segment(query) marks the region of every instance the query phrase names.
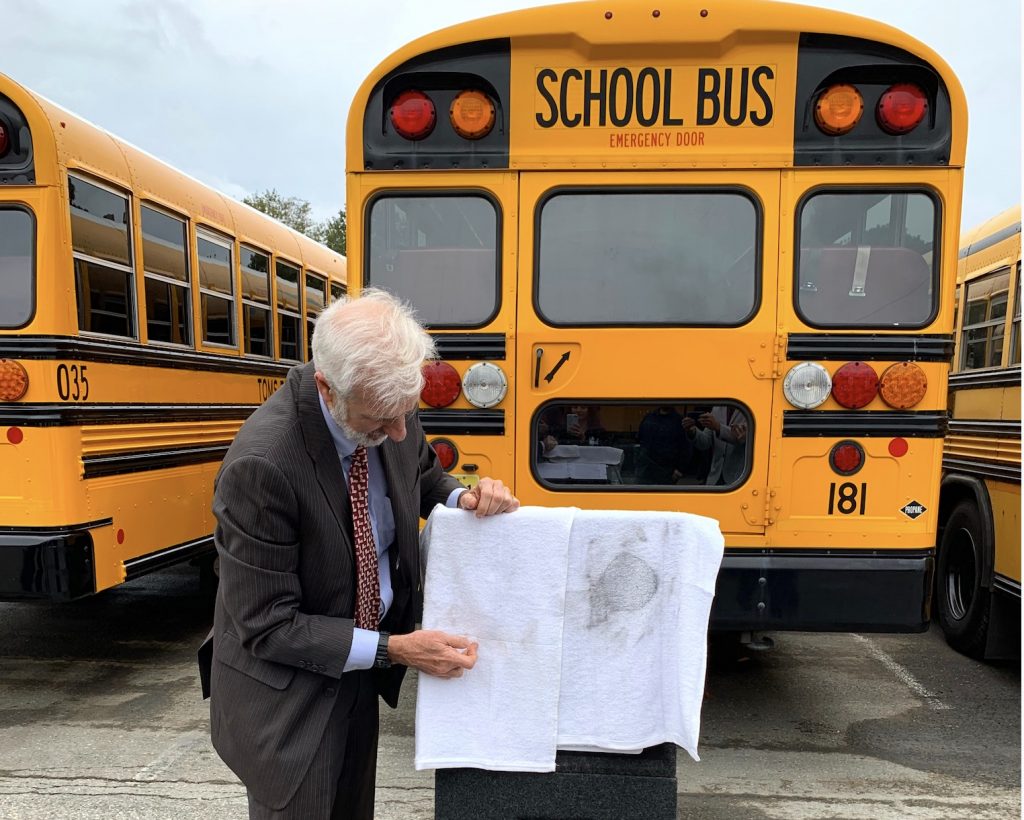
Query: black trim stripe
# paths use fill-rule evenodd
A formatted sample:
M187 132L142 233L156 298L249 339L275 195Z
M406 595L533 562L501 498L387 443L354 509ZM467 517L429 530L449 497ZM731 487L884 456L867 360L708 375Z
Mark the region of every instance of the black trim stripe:
M215 549L213 534L197 539L164 549L136 558L125 561L126 580L132 580L148 573L178 564L197 556L210 552Z
M1007 226L994 233L980 239L970 245L960 249L958 258L961 259L977 253L1014 235L1021 232L1021 221L1015 223Z
M952 360L954 345L952 334L916 334L894 335L860 334L818 334L789 334L787 341L787 359L792 360L896 361L948 362Z
M1013 439L1021 439L1021 421L974 420L976 419L963 420L951 419L949 423L948 432L949 436L956 435L979 436Z
M1001 574L995 574L992 583L993 589L1009 594L1015 597L1019 600L1021 599L1021 583Z
M288 362L255 361L250 359L144 345L128 340L111 341L77 337L33 336L0 336L0 358L31 360L65 360L229 373L283 378L298 363Z
M905 437L940 438L944 436L948 421L946 413L938 411L900 412L878 411L820 412L815 411L784 411L782 436L840 437L844 438L901 436Z
M948 383L950 389L971 389L995 387L1021 386L1021 370L1018 366L1013 368L994 370L968 371L950 375Z
M84 456L83 461L85 479L145 471L169 469L189 465L222 461L230 445L225 444L218 446L203 446L131 452L106 455Z
M67 525L29 526L0 526L0 533L31 534L38 534L42 535L57 534L79 533L101 527L113 525L112 517L87 522Z
M506 356L506 337L502 334L454 334L430 333L434 341L439 358L443 360L504 360Z
M232 420L245 421L260 405L167 405L145 404L83 404L75 405L51 403L0 405L0 425L36 427L147 423L162 422L192 422L222 420Z
M1010 464L955 457L944 457L942 464L944 472L968 475L984 479L1003 481L1014 483L1021 483L1021 469L1020 464Z
M419 417L424 433L432 435L457 435L461 434L478 435L505 435L505 414L503 410L420 410Z

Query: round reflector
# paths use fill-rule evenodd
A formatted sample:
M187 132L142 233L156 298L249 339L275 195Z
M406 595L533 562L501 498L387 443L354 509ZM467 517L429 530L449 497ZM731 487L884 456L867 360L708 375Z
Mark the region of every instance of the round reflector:
M905 438L900 437L896 437L891 439L888 445L888 450L891 455L898 458L904 456L909 450L909 445Z
M925 396L927 389L927 379L923 370L916 364L912 362L901 362L892 365L884 371L879 381L879 394L885 403L896 409L907 409L919 403Z
M836 443L830 452L829 461L833 471L841 475L852 475L859 471L863 465L865 460L864 450L857 442L850 440L846 440Z
M390 113L390 120L396 131L405 138L411 140L418 140L424 138L432 132L436 122L436 113L434 104L426 94L413 90L407 90L398 95L391 104Z
M840 84L829 87L819 97L815 106L815 122L822 132L835 136L847 133L857 125L863 113L864 106L861 94L853 85Z
M842 406L849 409L858 409L866 406L877 396L878 378L874 370L868 365L862 362L850 362L839 368L832 377L832 394L836 401Z
M12 427L7 430L6 436L9 443L16 445L20 444L24 439L24 433L19 427Z
M463 390L470 403L479 408L488 408L500 403L507 393L507 380L501 369L495 365L490 363L481 362L471 366L466 372L463 378Z
M492 130L495 120L495 106L489 97L482 92L474 90L467 90L459 93L452 102L450 109L450 119L453 129L463 138L474 140L484 137Z
M7 152L10 146L10 138L6 126L0 123L0 157L3 157Z
M26 394L29 384L28 374L24 367L18 362L7 359L0 359L0 401L9 402L18 401Z
M809 362L805 362L795 366L787 373L783 385L784 394L786 398L793 406L803 409L813 409L825 402L829 396L832 384L830 375L820 364Z
M437 408L447 407L457 399L461 391L461 379L454 367L446 362L438 361L429 363L422 368L425 381L421 394L421 398L427 405Z
M881 97L877 107L876 116L879 126L889 134L900 135L908 133L918 126L925 116L928 105L926 93L918 86L910 83L893 84Z
M452 442L446 439L434 439L430 444L435 453L442 468L445 472L449 472L456 464L458 460L458 450Z

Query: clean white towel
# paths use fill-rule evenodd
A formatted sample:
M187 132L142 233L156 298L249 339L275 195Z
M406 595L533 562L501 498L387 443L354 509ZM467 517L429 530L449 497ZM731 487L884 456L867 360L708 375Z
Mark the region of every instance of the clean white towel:
M480 642L478 665L461 678L447 681L421 675L417 706L416 768L467 766L501 770L553 771L556 748L634 751L663 742L675 742L696 758L706 661L707 624L724 543L716 520L681 513L571 510L527 507L514 514L479 519L456 510L436 508L420 540L428 551L423 626L471 636Z
M580 511L573 520L569 549L558 729L558 748L636 751L664 742L674 742L696 759L706 666L707 623L725 543L715 520L700 516L668 512Z
M554 771L555 765L559 680L562 661L562 631L569 532L575 509L526 507L512 514L478 518L463 511L437 506L420 536L426 560L424 628L465 635L479 642L478 664L461 678L442 679L426 675L419 676L415 740L417 769L470 766L509 771Z

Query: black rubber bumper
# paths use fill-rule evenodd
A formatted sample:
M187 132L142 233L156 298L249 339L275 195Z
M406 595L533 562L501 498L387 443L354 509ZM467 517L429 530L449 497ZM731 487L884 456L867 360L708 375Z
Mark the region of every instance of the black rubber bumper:
M0 600L44 599L66 601L95 593L93 542L90 532L85 529L66 528L40 529L0 529Z
M793 551L751 552L727 550L720 569L710 621L711 631L789 631L924 632L929 626L935 551L817 552L813 554Z

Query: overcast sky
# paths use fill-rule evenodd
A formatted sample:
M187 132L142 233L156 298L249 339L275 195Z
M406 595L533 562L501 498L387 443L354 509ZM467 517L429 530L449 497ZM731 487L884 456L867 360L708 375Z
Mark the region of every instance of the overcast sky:
M544 4L533 0L163 0L11 0L3 3L4 46L0 51L0 72L235 198L269 188L310 200L319 219L334 214L344 203L344 128L349 104L363 78L390 53L423 33L487 14ZM817 0L816 5L849 11L893 24L932 47L951 64L965 88L970 109L964 217L970 227L1020 200L1021 35L1020 0Z

